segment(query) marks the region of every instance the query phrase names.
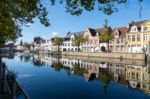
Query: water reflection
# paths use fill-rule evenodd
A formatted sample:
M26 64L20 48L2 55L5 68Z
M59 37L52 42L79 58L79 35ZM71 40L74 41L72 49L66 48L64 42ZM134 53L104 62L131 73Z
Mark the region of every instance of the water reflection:
M89 82L90 81L96 80L100 80L103 84L104 89L104 93L107 94L107 89L111 81L118 83L128 88L134 89L140 91L141 91L147 94L150 94L150 68L149 64L148 64L144 66L131 65L120 63L109 63L92 60L88 60L82 59L84 60L74 58L62 57L51 57L43 55L39 56L35 55L33 59L33 63L34 65L41 64L39 65L43 64L42 66L45 64L49 65L57 71L60 71L61 69L65 69L68 75L75 75L84 76L85 80Z
M18 80L25 88L30 95L32 99L59 99L60 97L63 99L96 99L100 97L104 98L102 99L107 99L112 98L112 96L117 99L121 96L127 98L134 98L139 99L145 97L145 98L149 98L150 92L150 65L148 64L146 65L142 63L144 62L139 61L125 60L109 59L91 58L87 57L57 56L40 55L26 54L22 54L16 54L14 61L10 60L6 60L6 64L7 63L13 68L20 73L18 75ZM11 62L13 62L13 66L12 64ZM39 67L41 68L36 68Z
M23 93L22 89L16 80L17 76L17 73L13 71L8 71L7 67L6 67L5 63L3 63L0 59L0 99L18 99L16 98L24 96L22 95Z

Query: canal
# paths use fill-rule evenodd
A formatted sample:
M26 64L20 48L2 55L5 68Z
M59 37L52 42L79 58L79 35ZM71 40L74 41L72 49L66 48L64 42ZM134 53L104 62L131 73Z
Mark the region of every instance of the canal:
M150 64L141 65L129 64L119 62L115 63L115 61L111 62L111 59L107 62L96 60L88 60L80 58L81 59L70 57L63 57L61 56L53 57L49 55L33 55L15 54L14 58L5 58L1 59L7 64L9 70L15 72L17 76L17 81L22 87L27 92L31 99L150 99ZM17 99L22 99L24 98L18 95Z

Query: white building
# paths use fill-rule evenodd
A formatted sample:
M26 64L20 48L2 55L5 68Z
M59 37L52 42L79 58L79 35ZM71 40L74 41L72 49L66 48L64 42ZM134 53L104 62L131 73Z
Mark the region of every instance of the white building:
M73 42L75 39L75 37L83 33L81 32L77 32L79 33L68 33L66 37L63 38L62 52L63 51L78 51L78 47L76 46L74 46ZM81 45L79 48L81 49Z

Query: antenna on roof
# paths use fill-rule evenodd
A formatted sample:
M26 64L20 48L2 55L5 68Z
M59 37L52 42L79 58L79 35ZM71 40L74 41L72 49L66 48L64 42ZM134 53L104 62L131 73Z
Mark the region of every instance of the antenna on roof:
M140 8L139 14L140 20L142 16L141 17L143 6L142 8L142 4L141 4L143 0L138 0Z

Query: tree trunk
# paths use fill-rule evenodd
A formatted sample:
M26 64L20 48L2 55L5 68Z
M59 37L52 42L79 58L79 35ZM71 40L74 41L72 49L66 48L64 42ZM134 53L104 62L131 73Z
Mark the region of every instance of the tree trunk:
M79 51L79 44L78 46L78 53Z
M108 42L108 52L110 52L109 49L109 39Z
M58 50L57 50L59 54L59 45L57 46L58 48Z

